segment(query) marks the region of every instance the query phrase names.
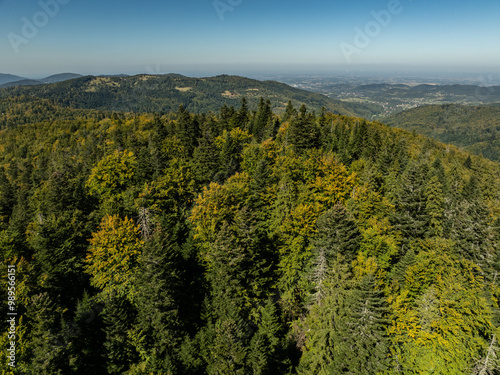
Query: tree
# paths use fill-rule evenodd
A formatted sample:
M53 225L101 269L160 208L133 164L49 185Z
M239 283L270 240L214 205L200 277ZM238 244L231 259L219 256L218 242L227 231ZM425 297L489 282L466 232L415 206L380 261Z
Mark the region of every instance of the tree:
M297 116L298 113L296 109L294 108L291 100L289 100L285 108L285 111L283 115L282 120L284 122L289 120Z
M135 304L137 308L137 322L134 328L141 339L136 342L137 351L141 354L144 371L155 373L178 373L179 369L178 351L183 333L181 321L179 314L179 297L181 286L180 259L180 250L172 234L172 228L166 228L162 226L157 228L151 239L145 243L144 250L139 258L138 275L135 282L135 288L137 292L135 299Z
M190 113L181 105L177 113L176 128L176 134L180 140L187 154L187 156L191 156L194 150L197 145L197 139L199 138L200 132L199 125L197 121L191 117Z
M289 129L289 140L296 151L300 153L307 149L318 147L320 143L319 140L319 130L312 115L306 113L306 108L303 104L301 108L298 116L291 119Z
M373 274L367 274L360 279L354 293L349 297L353 299L347 303L349 307L346 319L343 323L347 325L348 336L343 337L342 346L342 356L349 373L366 375L382 373L389 368L388 353L389 355L389 342L386 329L388 312L388 307L384 294L379 288Z
M396 229L401 231L403 242L406 243L410 240L424 237L428 223L429 218L426 211L425 182L426 171L424 166L411 163L407 168L403 175L396 192L394 204L396 209L396 214L392 216L391 221Z
M427 235L431 237L435 236L438 237L442 236L443 232L444 206L444 201L442 185L439 180L437 176L433 176L428 182L426 188L425 194L427 198L426 199L426 205L425 209L426 213L429 218L427 233Z
M317 223L317 228L318 232L314 244L316 251L318 255L322 253L326 260L327 264L326 268L328 268L328 264L339 255L342 255L347 261L352 260L356 257L361 236L356 224L346 209L342 204L337 204L328 210L319 217Z
M200 183L205 184L210 182L216 173L219 166L219 156L218 158L219 151L215 145L215 138L211 130L207 127L202 127L202 136L198 141L198 145L195 149L193 155L193 172L196 178Z
M99 197L104 201L108 210L114 211L117 209L117 205L121 200L126 189L132 185L137 165L137 160L133 152L129 151L117 151L101 159L93 169L85 185L89 188L90 193Z
M134 299L133 282L137 274L138 266L138 259L142 251L143 241L139 239L139 227L135 225L132 219L121 219L117 216L108 216L103 217L100 226L100 230L92 235L91 244L86 260L87 265L85 271L91 275L91 284L100 289L107 294L116 294L120 296L126 296L130 299Z

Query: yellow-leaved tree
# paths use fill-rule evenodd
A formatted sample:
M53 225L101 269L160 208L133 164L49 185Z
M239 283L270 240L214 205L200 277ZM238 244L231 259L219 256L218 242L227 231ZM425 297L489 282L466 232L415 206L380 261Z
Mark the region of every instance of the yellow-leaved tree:
M92 235L91 244L86 260L86 272L91 275L91 284L99 288L106 293L111 293L117 295L125 295L129 298L133 298L133 292L132 287L138 265L138 259L142 249L143 242L140 238L140 233L139 226L135 225L132 219L127 218L123 219L116 215L111 216L107 215L103 219L100 225L100 230Z
M404 373L413 374L431 373L436 374L467 374L476 361L487 354L489 341L494 332L492 324L492 312L484 291L484 283L480 269L471 262L464 259L456 260L450 257L450 244L434 240L433 247L437 250L423 251L416 256L416 263L408 268L405 274L405 282L404 287L393 303L393 316L389 334L393 342L393 354Z
M88 179L86 184L92 194L99 196L102 200L111 199L116 199L123 193L130 184L134 176L137 165L137 160L132 151L117 151L101 159L93 169Z

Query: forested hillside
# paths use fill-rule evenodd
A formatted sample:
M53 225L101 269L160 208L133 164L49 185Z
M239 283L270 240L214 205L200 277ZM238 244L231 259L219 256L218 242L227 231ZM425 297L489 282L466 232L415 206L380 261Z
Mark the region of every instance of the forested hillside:
M304 104L311 110L321 111L322 106L332 112L345 115L368 114L372 112L371 106L358 103L349 103L329 98L323 95L291 87L285 84L273 81L260 81L238 76L223 75L204 78L190 78L178 74L156 75L143 74L134 76L97 77L89 76L51 84L7 88L0 91L0 98L27 96L50 100L64 107L132 112L144 112L166 113L176 111L181 104L190 112L201 113L209 111L217 112L222 105L237 106L244 96L248 101L249 109L256 110L261 96L271 101L271 109L277 113L283 113L289 99L297 108Z
M16 98L0 102L0 253L2 258L1 299L7 302L7 265L16 266L17 342L15 371L7 367L6 351L0 351L0 368L4 374L308 374L497 374L500 283L500 164L419 135L356 118L289 105L281 114L272 113L272 102L261 98L255 112L250 111L246 101L211 112L192 114L183 107L163 115L114 113L64 108L47 101ZM0 337L2 349L9 343L6 327Z
M500 108L484 106L471 106L455 104L448 104L444 105L436 105L422 106L386 117L380 121L406 130L413 131L438 140L442 142L454 144L474 154L483 156L496 161L500 161Z

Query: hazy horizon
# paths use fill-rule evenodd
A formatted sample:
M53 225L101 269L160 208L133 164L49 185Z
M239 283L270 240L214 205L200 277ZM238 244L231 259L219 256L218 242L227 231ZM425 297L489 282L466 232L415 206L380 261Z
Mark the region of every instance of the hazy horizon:
M438 3L425 0L356 1L348 3L329 3L319 0L309 2L287 1L201 0L181 2L151 0L147 6L130 0L99 2L95 1L53 0L28 1L0 0L0 48L3 52L0 72L31 78L66 72L84 74L112 74L165 73L176 72L187 75L256 73L331 74L342 72L392 72L499 74L500 49L494 47L500 38L497 16L500 12L500 3L491 1L481 1L474 3L445 0Z

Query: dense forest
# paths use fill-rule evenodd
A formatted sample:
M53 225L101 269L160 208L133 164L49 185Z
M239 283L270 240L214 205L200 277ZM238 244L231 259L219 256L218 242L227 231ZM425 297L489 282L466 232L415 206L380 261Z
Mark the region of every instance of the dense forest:
M474 154L483 156L495 161L500 161L500 108L496 107L452 104L444 104L442 105L430 105L422 106L389 116L381 119L384 123L407 130L416 132L440 141L456 145Z
M9 368L6 350L0 351L1 374L214 374L499 374L498 341L500 323L500 164L419 135L361 119L289 105L280 113L273 112L270 100L261 99L253 111L244 98L237 106L224 105L217 111L193 114L183 107L164 114L113 113L93 110L64 108L46 101L21 97L2 101L0 109L0 252L2 258L1 299L7 309L8 265L16 268L16 369ZM0 336L0 348L9 347L6 322Z

